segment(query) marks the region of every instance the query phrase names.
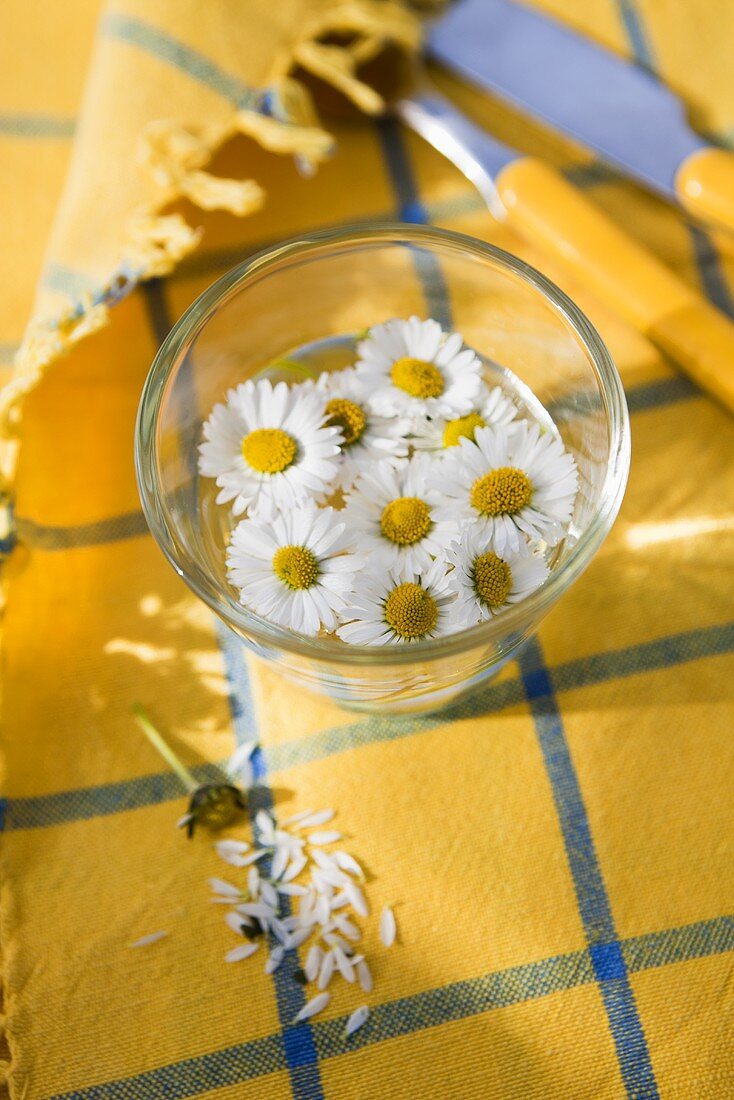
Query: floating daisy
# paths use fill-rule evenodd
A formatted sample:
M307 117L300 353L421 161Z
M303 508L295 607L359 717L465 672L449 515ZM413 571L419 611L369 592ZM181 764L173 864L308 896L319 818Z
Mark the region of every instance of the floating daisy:
M460 542L452 543L447 552L447 560L455 567L448 577L449 587L457 593L457 616L465 618L467 626L488 620L510 605L522 600L543 583L549 573L548 565L541 557L531 554L526 548L517 553L507 550L501 558L494 550L484 534L477 527L465 531Z
M512 422L518 414L517 406L503 391L499 385L490 390L483 386L479 398L470 412L465 415L457 417L448 417L439 416L420 418L414 423L412 443L416 449L434 452L441 457L451 451L463 437L472 440L477 429L489 426L504 426Z
M410 422L398 418L378 416L369 406L366 386L360 381L354 368L324 373L318 378L317 388L326 398L326 423L337 428L342 436L337 472L330 485L331 489L341 488L348 489L353 485L358 475L371 463L384 459L394 463L408 454L407 434Z
M204 441L200 446L199 470L203 475L215 478L220 490L216 503L232 502L233 514L240 515L247 509L251 515L273 516L278 509L291 509L310 497L320 495L337 473L336 457L342 437L335 425L326 425L323 395L279 382L276 386L264 379L256 382L248 380L227 393L226 403L217 404L203 427Z
M347 552L349 544L345 525L331 507L319 508L310 500L299 508L278 513L272 520L249 518L241 521L233 531L227 555L228 580L239 590L241 602L256 613L274 623L308 635L316 635L321 626L330 631L337 625L337 612L345 608L345 597L352 588L354 574L364 563L359 556Z
M549 432L542 433L538 424L521 421L509 431L506 427L477 429L473 443L465 437L434 473L434 483L443 493L444 503L434 511L437 519L458 519L468 526L477 528L500 556L521 549L526 538L543 540L552 547L562 538L571 514L578 486L578 479L574 459L564 448L559 438Z
M428 567L433 559L440 556L458 530L458 524L447 512L440 521L434 513L441 500L440 493L428 487L433 463L428 455L419 454L395 467L384 461L361 474L354 490L349 496L344 516L355 546L368 555L374 555L377 563L386 568L394 568L416 572Z
M371 406L378 414L389 416L460 416L470 412L480 392L482 365L476 354L469 348L464 348L461 335L457 333L445 335L437 321L431 319L424 321L412 316L408 321L395 319L374 327L358 346L357 375L368 391Z
M454 631L460 627L452 613L457 594L449 588L444 562L436 562L423 574L377 569L359 581L358 591L353 594L348 614L351 621L339 627L337 633L346 643L367 645L404 644L437 637Z

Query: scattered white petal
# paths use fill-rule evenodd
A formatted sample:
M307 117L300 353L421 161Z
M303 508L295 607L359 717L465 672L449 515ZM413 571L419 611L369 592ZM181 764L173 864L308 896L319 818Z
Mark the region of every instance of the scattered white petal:
M230 929L237 934L244 935L243 928L250 923L248 919L235 911L229 911L225 916L225 921Z
M356 942L361 939L361 933L358 927L346 917L342 916L337 916L333 918L336 926L339 931L350 940Z
M345 1036L349 1037L366 1023L369 1017L369 1007L363 1004L352 1013L347 1022L345 1029Z
M300 811L290 816L281 822L284 827L291 824L296 824L311 816L314 812L310 809L305 809L307 810Z
M330 908L332 913L351 904L351 903L346 893L343 890L334 896L331 902Z
M229 951L225 956L225 962L231 963L240 961L249 957L257 951L260 945L257 942L241 944Z
M278 918L274 918L271 922L271 926L273 933L279 941L284 947L288 940L289 934L287 930L283 927L283 923Z
M279 904L278 893L272 884L264 880L260 882L260 894L263 901L277 911Z
M309 951L304 966L304 971L308 980L313 981L317 978L320 971L324 953L318 945L314 944Z
M156 942L170 934L166 931L162 930L144 936L128 945L131 948L135 948L147 946Z
M367 917L369 914L369 908L363 893L361 889L351 882L347 882L344 887L344 891L354 909L360 916Z
M280 879L289 863L290 853L288 847L279 847L276 851L271 866L271 877L274 879Z
M246 866L245 857L245 853L249 851L249 845L245 842L232 839L223 839L215 842L215 849L220 858L230 865L237 867L241 867Z
M304 1021L321 1012L330 1003L331 995L325 992L318 994L304 1005L296 1016L293 1021L294 1024Z
M312 932L311 927L294 930L289 936L285 944L286 950L290 950L298 947L308 939Z
M308 861L306 856L299 854L293 858L291 862L281 877L281 881L286 883L291 881L300 874L302 870L306 867Z
M306 887L296 883L287 883L279 882L276 887L278 893L283 895L292 896L304 896L308 893Z
M215 894L230 898L240 898L242 894L240 888L222 879L215 877L210 877L208 880L210 887Z
M359 864L349 853L342 851L338 851L334 853L334 858L339 868L349 873L353 874L360 879L364 879L364 872Z
M389 947L393 945L395 941L397 929L395 916L393 910L388 906L383 909L380 920L380 939L385 947Z
M261 835L263 844L270 844L274 841L275 826L272 817L264 810L259 810L255 817L255 825Z
M299 828L314 828L325 824L332 820L336 812L332 809L327 809L322 811L310 814L300 820Z
M249 902L240 904L236 907L238 912L251 917L270 919L275 916L273 909L265 903L259 902Z
M342 839L342 834L335 830L327 830L312 833L307 837L310 844L318 846L327 845L338 841Z
M244 742L239 745L226 764L226 770L231 777L238 778L242 782L243 778L252 776L252 767L250 763L250 758L258 743L259 742L253 740ZM242 784L248 787L251 783Z
M189 813L185 813L176 823L176 828L185 828L193 819L193 815Z
M332 952L328 952L324 956L319 973L318 980L318 987L321 991L326 988L331 980L336 966L336 961Z
M252 865L248 871L247 880L248 890L252 901L256 900L258 896L260 884L260 879L259 872L256 866Z
M364 992L370 993L373 988L373 980L371 972L365 960L361 959L356 965L357 975L360 985Z
M276 946L270 953L265 966L265 974L272 974L281 964L284 958L285 954L284 948L281 946Z
M337 966L342 976L347 982L352 983L355 981L355 974L353 965L342 948L338 946L334 946L333 952Z
M259 848L249 854L243 858L242 866L249 866L261 859L268 854L268 848Z

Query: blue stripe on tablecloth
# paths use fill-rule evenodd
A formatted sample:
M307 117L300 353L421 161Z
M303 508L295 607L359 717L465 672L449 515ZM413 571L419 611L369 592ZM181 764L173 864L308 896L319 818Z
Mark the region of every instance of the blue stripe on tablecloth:
M387 171L398 202L398 216L403 222L424 225L429 223L428 210L419 197L412 168L399 123L391 117L385 117L378 122L377 130ZM413 251L415 267L423 289L428 314L440 323L444 329L452 328L452 315L449 291L436 255L417 246Z
M318 1065L318 1056L310 1023L305 1022L293 1027L291 1023L306 1001L304 988L294 979L300 964L297 951L288 951L280 967L273 974L278 1014L282 1031L282 1046L290 1075L292 1092L295 1100L324 1100ZM222 623L217 629L226 669L232 718L238 741L242 742L252 735L254 728L254 715L243 643ZM262 809L274 816L273 794L267 783L267 762L260 747L253 752L252 760L257 786L248 798L248 811L253 832L257 833L255 818L258 811ZM291 914L290 898L281 897L282 916L287 917ZM261 861L261 873L268 876L270 864L270 856ZM272 940L271 947L278 941Z
M533 638L521 652L519 660L523 681L552 790L596 979L599 984L627 1093L638 1100L655 1098L659 1095L643 1029L614 922L586 812L584 801L565 735L548 670L545 666L539 642Z
M654 69L653 56L650 42L637 8L636 0L616 0L616 5L633 53L634 60L639 64L650 69Z
M0 113L0 136L5 136L36 139L52 138L57 139L68 139L73 136L76 124L74 118L38 113L16 113Z
M497 712L523 702L525 695L522 679L512 678L489 684L483 691L446 709L439 714L412 718L370 716L299 739L272 746L266 750L268 773L281 771L365 746L399 740L455 722ZM721 625L693 630L620 649L592 655L559 664L550 670L551 683L535 685L558 692L577 690L613 680L679 666L690 662L732 653L734 649L734 622ZM30 797L10 798L6 807L5 827L8 831L56 826L97 816L106 816L180 798L184 792L175 776L166 773L97 786ZM203 780L220 777L224 762L192 769ZM240 737L246 737L251 724L244 720ZM233 698L243 699L241 688L231 692ZM240 702L243 713L247 715L249 704Z
M190 77L238 104L256 98L251 89L238 77L222 69L208 57L146 21L119 13L111 12L104 16L100 25L101 34L105 37L118 40L144 51L185 73Z
M317 1055L310 1024L306 1022L292 1027L292 1021L305 1003L305 992L294 976L300 964L297 952L291 950L273 976L278 1016L281 1024L283 1045L294 1100L323 1100ZM239 744L257 735L257 725L242 641L219 620L215 619L216 636L222 653L228 686L228 697L235 739ZM256 785L248 793L248 813L253 833L258 834L255 818L259 810L264 810L274 816L274 798L267 781L268 767L262 750L259 746L251 757ZM161 280L152 280L144 284L144 295L150 324L159 343L165 338L171 326L164 284ZM197 399L191 363L187 360L181 368L185 373L179 379L180 398L187 407L195 406ZM195 479L196 449L184 434L180 443L185 452L193 455ZM282 916L287 917L291 911L290 898L281 897ZM261 874L268 875L271 860L269 856L261 860ZM271 948L278 942L272 937Z
M395 1038L499 1009L587 986L597 979L590 951L584 950L504 969L372 1007L369 1023L346 1042L342 1036L346 1017L312 1023L315 1044L321 1059L328 1059ZM280 1033L180 1061L127 1078L64 1093L50 1100L184 1100L212 1089L240 1083L286 1069L285 1051ZM734 918L727 916L680 927L641 935L621 941L621 952L630 971L640 972L734 951Z
M710 237L701 227L691 224L689 228L698 270L704 291L711 302L730 317L734 317L734 302L731 291L728 285L721 258Z

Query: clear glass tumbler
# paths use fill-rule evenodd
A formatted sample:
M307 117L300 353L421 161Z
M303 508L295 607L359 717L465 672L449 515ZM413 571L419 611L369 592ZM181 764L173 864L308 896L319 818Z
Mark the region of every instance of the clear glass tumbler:
M265 250L224 275L198 298L174 327L155 358L142 394L136 433L136 467L143 508L152 533L169 561L193 590L258 656L274 663L290 679L326 694L347 707L384 712L432 711L486 682L522 643L590 561L612 525L620 505L628 474L630 446L627 410L620 378L599 335L571 300L541 274L512 255L474 239L442 230L400 224L313 233ZM458 331L496 373L507 370L549 410L566 445L577 460L581 485L568 535L556 552L549 580L530 597L487 622L460 633L430 641L383 647L356 647L326 638L305 638L264 621L241 606L225 575L224 552L232 520L227 508L215 505L211 482L197 477L197 452L202 422L229 388L269 367L302 346L332 337L337 347L379 321L414 315L433 318Z

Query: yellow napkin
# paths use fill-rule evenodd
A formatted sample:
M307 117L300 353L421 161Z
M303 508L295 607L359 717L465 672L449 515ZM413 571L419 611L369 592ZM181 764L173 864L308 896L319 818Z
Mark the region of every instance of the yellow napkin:
M409 51L417 38L413 19L392 4L169 2L42 5L6 0L0 87L2 204L0 350L8 362L32 311L34 319L4 410L21 445L14 482L14 528L0 533L7 556L3 631L4 837L0 903L8 1089L13 1099L142 1100L204 1096L218 1100L484 1098L726 1097L734 1093L731 972L734 931L732 677L732 421L637 336L535 249L497 225L456 170L392 122L318 122L292 79L317 72L373 108L368 85L352 84L350 61L367 59L386 39ZM436 718L355 717L284 683L242 650L175 576L145 531L132 474L132 431L140 387L164 330L214 277L264 244L319 225L397 217L446 225L520 252L570 292L598 326L621 368L632 412L634 466L622 515L594 564L542 625L539 637L480 697ZM340 987L328 1009L305 1029L288 1026L302 989L285 972L266 977L259 957L229 967L222 959L234 939L208 898L207 876L229 874L203 833L189 842L173 826L186 805L181 788L131 722L130 706L139 699L202 779L243 740L259 738L263 789L279 814L333 805L350 848L370 870L367 950L376 977L373 994ZM729 78L730 11L723 2L672 9L632 0L548 0L543 6L618 49L635 53L690 98L700 127L725 137L734 123L734 89ZM444 79L445 90L497 135L551 159L685 276L728 305L732 268L707 235L688 229L673 211L502 107ZM291 121L272 123L243 92L274 86L294 105ZM379 946L375 917L386 902L395 905L401 941L389 951ZM307 179L273 145L318 160L333 136L335 152ZM372 1019L347 1043L344 1018L366 1000ZM350 53L323 51L327 32L357 29ZM139 286L112 287L119 272L164 275ZM127 945L159 929L169 935L144 949Z

